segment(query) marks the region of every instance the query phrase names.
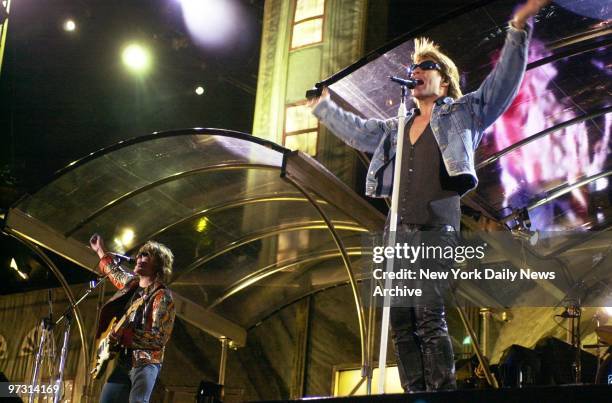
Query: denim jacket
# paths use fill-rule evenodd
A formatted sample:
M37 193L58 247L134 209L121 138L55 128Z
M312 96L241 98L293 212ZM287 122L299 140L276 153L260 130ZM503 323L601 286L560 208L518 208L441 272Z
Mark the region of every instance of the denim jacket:
M454 100L449 97L438 99L433 107L430 123L431 128L440 150L446 170L453 180L457 191L462 196L476 187L478 180L475 170L474 155L485 130L508 108L518 91L526 68L528 47L531 29L527 24L524 30L519 30L510 25L505 42L498 62L477 90ZM373 154L367 173L365 194L371 197L387 197L391 195L393 181L394 161L398 124L398 118L383 120L373 118L365 119L344 110L328 98L318 103L312 113L328 128L348 145L360 151ZM406 121L410 120L415 112L414 108L407 113Z

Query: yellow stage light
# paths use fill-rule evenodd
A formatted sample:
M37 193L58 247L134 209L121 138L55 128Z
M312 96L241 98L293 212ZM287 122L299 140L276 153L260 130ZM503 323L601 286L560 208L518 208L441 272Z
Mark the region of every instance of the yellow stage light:
M122 60L125 66L134 72L138 73L142 73L146 72L150 68L151 62L151 56L149 51L144 47L138 44L130 44L123 49L122 56Z

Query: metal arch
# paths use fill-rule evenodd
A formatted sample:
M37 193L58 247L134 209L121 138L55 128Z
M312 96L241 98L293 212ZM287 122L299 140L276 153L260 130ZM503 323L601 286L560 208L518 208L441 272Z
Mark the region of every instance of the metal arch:
M332 250L326 250L297 259L287 259L283 261L274 263L264 267L235 282L226 289L223 295L217 298L207 309L211 309L216 307L230 297L248 287L280 271L286 270L291 267L307 263L335 258L341 256L341 253L334 249ZM350 256L361 256L371 254L366 252L362 247L347 248L347 254Z
M254 169L269 170L280 170L280 167L262 164L238 163L236 164L220 164L203 167L181 172L165 177L141 187L133 190L109 202L95 211L86 218L82 220L75 226L63 234L67 238L71 236L75 232L96 218L116 205L137 195L161 185L186 177L206 172L217 172L229 170Z
M178 273L176 277L172 279L171 284L183 275L192 271L211 260L228 252L239 247L254 241L287 232L303 230L320 229L329 228L320 221L308 221L290 225L287 225L275 230L263 230L236 240L230 243L224 248L211 254L202 257L191 263L183 272ZM339 222L338 228L350 231L363 232L367 232L367 230L350 222Z
M122 140L110 146L102 148L70 163L53 174L48 182L51 182L68 172L73 170L82 165L99 157L128 146L152 140L169 137L192 136L204 135L228 137L246 141L263 146L283 154L290 152L290 150L275 143L246 133L231 130L214 128L193 128L191 129L171 130L159 132L153 132L152 134L130 138L126 140ZM40 187L33 189L31 193L35 193L46 185L41 185Z
M584 239L580 239L576 241L568 241L564 243L559 247L553 251L545 255L544 254L544 258L553 258L562 254L568 251L577 246L585 243L591 241L589 240L595 239L606 232L612 230L612 225L608 225L597 228L594 232L590 232ZM589 230L593 231L594 227Z
M378 48L372 51L357 61L329 77L315 84L316 88L328 87L341 80L355 71L407 41L425 33L430 29L438 27L454 18L467 14L478 9L481 9L495 3L499 3L499 0L478 0L456 9L412 30L407 32ZM593 48L608 44L608 42L604 43L583 45L577 49L572 48L564 52L560 52L549 57L530 63L527 67L528 70L561 58L570 56L590 50ZM576 45L598 37L591 35L591 36L575 39L569 43L556 44L555 49L562 49L571 45ZM603 36L607 32L602 32L597 36Z
M361 360L362 368L366 368L367 364L366 359L367 348L366 343L366 331L365 314L362 301L352 268L348 254L340 236L339 236L333 223L322 209L301 185L288 176L283 178L293 185L309 200L311 204L317 211L326 224L328 229L342 256L342 259L348 275L351 286L357 313L360 333L361 355Z
M565 37L553 42L549 43L547 47L552 50L567 47L574 44L586 42L595 38L602 37L612 32L612 29L606 25L601 27L592 29L577 33L568 37Z
M597 32L588 32L585 38L575 38L568 43L555 44L551 49L560 49L561 51L528 64L527 67L527 71L555 61L566 58L575 56L609 46L612 42L612 39L605 39L601 41L598 41L599 37L609 34L610 30L611 29L605 28Z
M581 187L595 181L612 175L612 169L604 172L584 178L583 179L571 184L567 184L554 189L546 196L531 203L526 207L527 211L530 211L545 204L566 194L577 188ZM507 222L518 217L521 212L515 212L500 219L500 222Z
M4 228L3 231L29 248L33 251L42 259L59 281L71 305L73 306L76 300L66 280L61 272L55 264L40 247L27 239L23 238L17 233L13 232L10 228ZM79 336L81 340L81 350L84 358L85 373L86 371L85 382L85 389L89 383L88 366L90 357L89 354L88 345L86 341L86 333L83 319L78 306L72 308L73 310L79 332Z
M273 316L275 314L297 302L304 298L336 288L351 284L347 280L346 282L327 286L320 288L321 289L310 290L306 293L292 299L285 303L271 310L266 311L255 320L252 325L245 328L249 331L257 327L266 320Z
M572 119L541 131L518 142L492 155L479 163L476 167L477 171L489 165L498 160L502 157L517 149L538 139L575 124L604 115L612 111L612 106L609 106Z
M316 88L328 87L332 85L372 61L382 56L387 52L390 51L408 40L423 34L430 29L441 25L454 18L499 1L500 0L477 0L469 4L460 7L446 14L444 14L399 36L391 41L367 54L352 64L329 77L315 84Z
M152 239L174 227L200 216L219 212L237 207L253 204L271 202L304 202L308 200L302 197L298 197L288 194L281 194L274 196L265 196L248 198L225 202L222 204L206 208L172 223L142 238L143 239ZM320 203L328 203L322 200L321 200ZM132 248L128 253L134 250L136 248Z
M549 202L550 201L560 197L563 195L568 193L577 188L581 187L590 183L606 177L612 175L612 170L610 170L588 177L587 177L572 184L567 184L553 190L550 195L546 196L541 199L530 204L527 208L529 211L541 206Z

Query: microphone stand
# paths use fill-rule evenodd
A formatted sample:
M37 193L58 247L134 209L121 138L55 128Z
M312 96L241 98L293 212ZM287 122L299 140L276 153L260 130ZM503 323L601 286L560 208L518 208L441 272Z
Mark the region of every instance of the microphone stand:
M46 346L50 343L53 343L53 329L62 322L66 320L66 325L63 334L63 341L57 377L52 383L58 386L53 398L53 403L58 403L63 395L63 380L65 373L65 366L69 349L69 337L71 328L72 316L73 310L83 301L101 284L105 281L108 276L107 274L96 281L91 281L89 287L79 299L74 304L70 304L59 318L54 323L53 319L51 298L49 294L49 301L50 307L49 316L42 319L40 326L41 330L39 338L38 348L34 364L31 385L36 386L38 384L41 373L41 368ZM29 402L33 403L38 393L32 393L29 397ZM117 266L120 262L118 259L114 261ZM52 379L54 374L51 374Z
M48 291L49 316L42 319L40 323L40 334L38 342L38 347L33 366L32 378L30 384L32 385L34 393L30 393L28 401L30 403L34 403L34 399L38 396L38 388L37 388L40 376L46 348L50 343L54 343L53 332L53 320L52 299L51 290ZM52 350L55 350L54 346Z
M404 141L404 130L406 122L406 101L408 89L405 85L401 85L401 100L398 111L397 143L395 157L394 174L390 212L390 227L389 232L388 245L394 246L396 242L397 221L402 157ZM379 357L379 374L378 393L385 393L385 376L390 313L390 308L391 298L386 291L384 295L382 318ZM393 273L394 257L386 261L386 273ZM385 281L385 290L389 290L392 285L392 281L387 274Z
M54 395L53 403L59 403L63 393L63 380L65 372L65 366L69 349L69 340L72 318L72 313L76 307L90 295L99 285L104 283L108 276L107 274L96 281L90 281L88 289L83 294L74 304L70 304L66 309L64 313L55 323L56 326L65 320L66 323L63 334L63 343L60 358L58 373L58 377L54 382L58 386Z

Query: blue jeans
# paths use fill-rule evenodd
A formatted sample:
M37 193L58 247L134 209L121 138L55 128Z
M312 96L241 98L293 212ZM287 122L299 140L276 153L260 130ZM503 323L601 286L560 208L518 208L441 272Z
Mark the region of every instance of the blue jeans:
M100 399L100 403L148 403L161 367L161 364L149 364L144 366L129 369L121 365L117 365L106 384L103 387Z

